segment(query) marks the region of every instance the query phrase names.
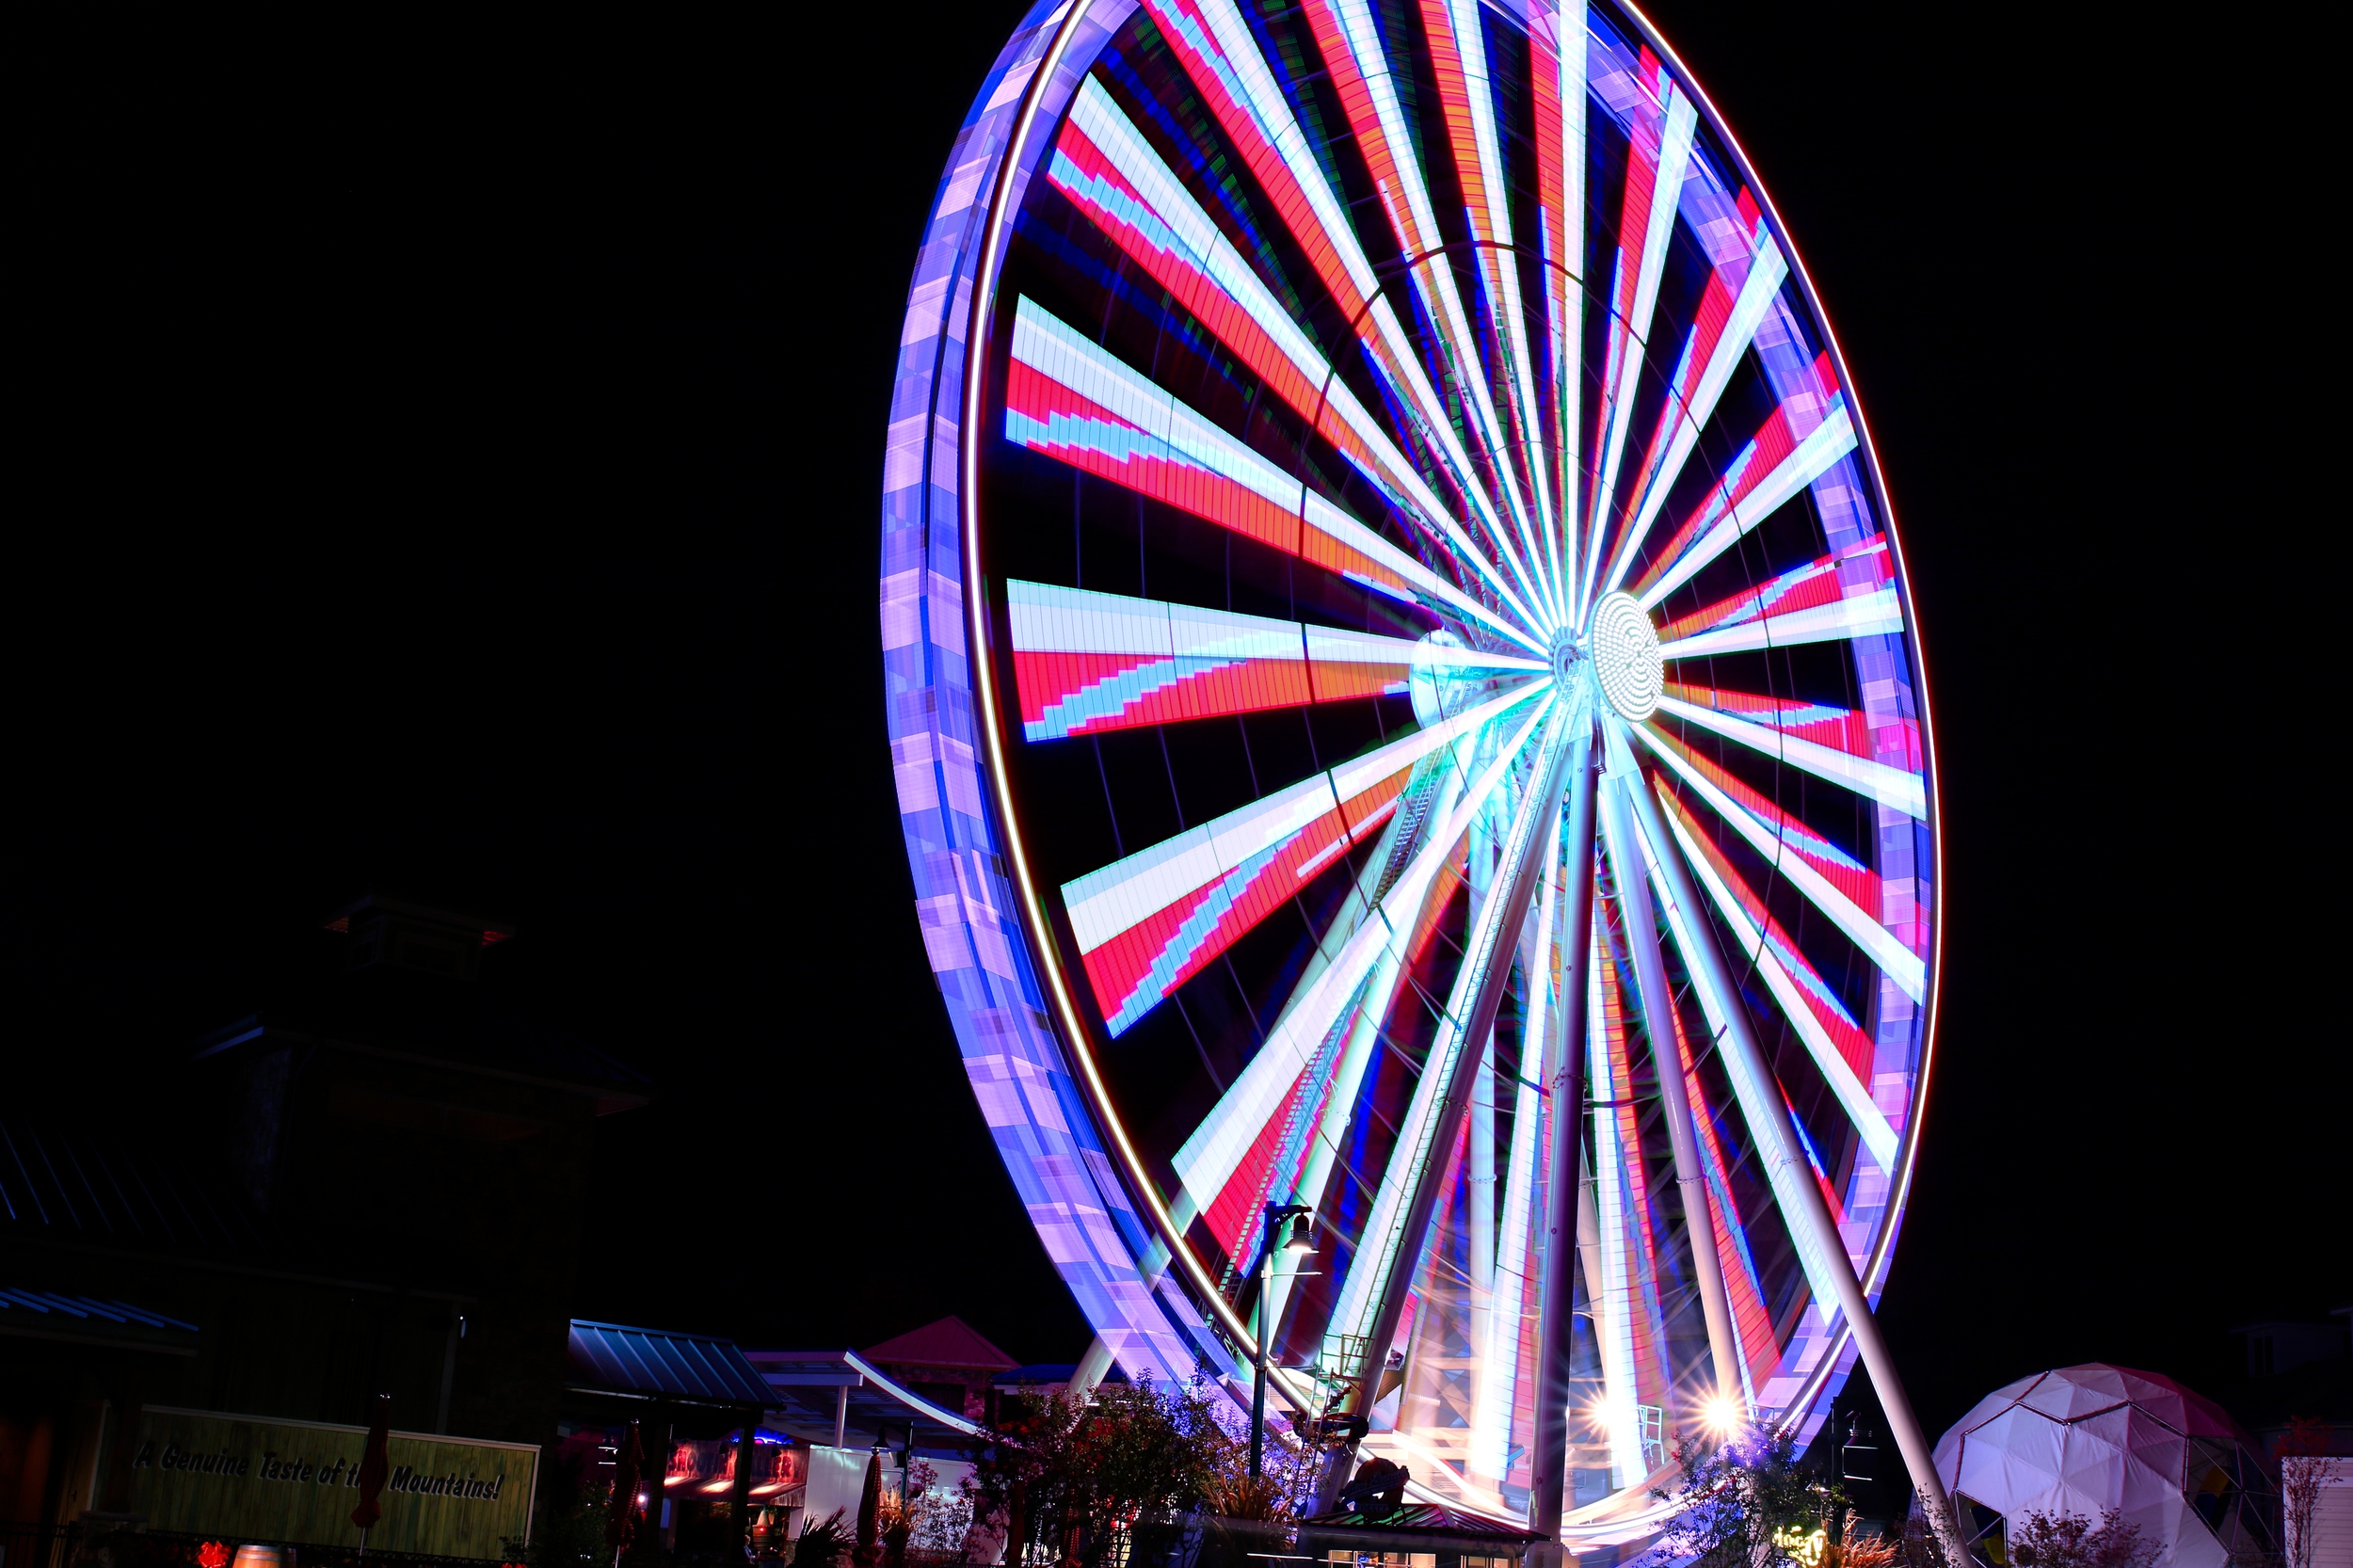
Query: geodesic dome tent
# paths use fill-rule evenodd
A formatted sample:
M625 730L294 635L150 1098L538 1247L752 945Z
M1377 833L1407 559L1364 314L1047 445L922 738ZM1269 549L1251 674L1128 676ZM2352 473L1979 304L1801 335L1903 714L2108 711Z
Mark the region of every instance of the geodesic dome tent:
M2240 1545L2276 1549L2276 1491L2261 1455L2220 1407L2164 1376L2104 1364L2088 1364L2024 1377L1988 1396L1938 1441L1934 1461L1983 1557L2007 1561L2005 1540L2029 1510L2054 1515L2065 1512L2094 1519L2112 1509L2160 1548L2159 1562L2185 1568L2222 1568Z

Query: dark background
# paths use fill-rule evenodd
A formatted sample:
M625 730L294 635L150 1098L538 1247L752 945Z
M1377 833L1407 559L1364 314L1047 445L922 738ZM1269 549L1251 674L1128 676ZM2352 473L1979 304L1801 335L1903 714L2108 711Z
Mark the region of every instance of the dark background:
M889 378L915 246L956 126L1019 10L996 2L937 9L840 6L762 32L556 20L535 31L407 19L372 33L100 37L61 48L25 152L40 179L20 228L26 374L10 565L9 1089L162 1122L201 1159L165 1086L188 1040L335 953L316 922L368 886L515 921L484 979L659 1080L660 1105L603 1124L604 1197L579 1313L774 1342L865 1344L953 1310L1022 1358L1069 1359L1087 1336L1016 1203L974 1109L918 941L885 745L875 614L879 471ZM2345 1107L2318 901L2338 880L2333 678L2295 642L2325 602L2319 411L2297 385L2329 290L2299 187L2298 66L2255 40L2150 19L1661 0L1653 17L1707 87L1776 198L1841 335L1892 486L1927 641L1945 810L1943 1014L1926 1151L1883 1317L1931 1434L2003 1380L2090 1358L2224 1382L2234 1322L2353 1300L2342 1220Z

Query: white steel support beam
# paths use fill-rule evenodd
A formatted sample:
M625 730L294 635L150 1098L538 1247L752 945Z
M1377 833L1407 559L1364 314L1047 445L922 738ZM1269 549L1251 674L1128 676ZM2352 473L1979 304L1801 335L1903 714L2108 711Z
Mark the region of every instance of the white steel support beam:
M1544 852L1551 840L1547 824L1561 796L1577 726L1591 724L1589 706L1578 697L1569 696L1551 716L1531 767L1529 791L1512 823L1493 894L1470 936L1449 1008L1424 1068L1426 1087L1435 1076L1435 1097L1423 1125L1418 1168L1410 1168L1411 1195L1390 1235L1377 1304L1369 1316L1366 1346L1347 1414L1368 1416L1379 1394L1380 1375L1398 1330L1447 1174L1447 1156L1469 1112L1469 1073L1493 1025L1511 974L1513 954L1533 900ZM1345 1477L1352 1449L1336 1448L1318 1491L1318 1512L1329 1510ZM1380 1241L1369 1228L1359 1263ZM1391 1160L1414 1157L1417 1151L1401 1144ZM1453 1049L1441 1056L1452 1031Z
M1570 758L1567 814L1561 845L1564 878L1561 913L1560 1002L1550 1083L1550 1179L1546 1193L1545 1247L1539 1294L1538 1378L1530 1445L1529 1529L1549 1540L1559 1536L1566 1479L1568 1406L1574 1343L1575 1273L1583 1223L1591 1219L1582 1169L1588 1016L1587 968L1590 963L1594 877L1596 755L1590 718L1584 718Z
M1767 1112L1750 1117L1750 1130L1784 1212L1785 1222L1818 1253L1913 1483L1952 1563L1969 1561L1954 1524L1950 1502L1927 1440L1811 1168L1785 1119ZM1748 1077L1769 1085L1775 1080L1689 872L1647 788L1629 791L1633 807L1658 855L1673 899L1689 913L1689 956L1722 1003L1724 1026L1720 1048L1738 1057Z
M1643 1021L1657 1072L1689 1248L1705 1320L1716 1397L1737 1396L1742 1385L1737 1342L1702 1170L1677 1038L1673 992L1668 988L1643 855L1635 838L1628 802L1645 789L1624 737L1613 734L1609 748L1610 764L1601 788L1602 813Z

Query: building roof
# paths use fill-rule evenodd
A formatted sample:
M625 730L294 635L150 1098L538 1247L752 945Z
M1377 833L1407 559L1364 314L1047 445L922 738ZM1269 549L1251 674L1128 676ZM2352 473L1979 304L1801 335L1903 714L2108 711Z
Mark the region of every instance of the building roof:
M697 1402L764 1406L775 1401L770 1386L731 1340L576 1320L569 1324L568 1374L572 1385L584 1391L665 1397Z
M642 1105L651 1097L645 1077L476 984L395 968L371 968L318 979L202 1037L194 1054L198 1061L280 1044L317 1045L397 1060L427 1063L583 1094L593 1098L600 1115Z
M0 1285L0 1335L149 1350L169 1354L195 1355L198 1346L199 1327L169 1316L118 1300Z
M992 1387L1013 1390L1069 1384L1078 1368L1075 1363L1024 1365L1000 1373L992 1379ZM1128 1381L1123 1369L1114 1363L1105 1372L1100 1381L1105 1384L1124 1384Z
M0 1225L60 1240L118 1247L168 1249L256 1258L283 1252L273 1228L252 1210L208 1155L200 1154L208 1133L192 1127L188 1158L165 1158L131 1140L105 1132L0 1115Z
M763 1374L772 1390L769 1404L773 1423L805 1443L832 1444L837 1417L841 1419L844 1441L853 1448L882 1444L895 1446L911 1439L918 1452L933 1457L958 1458L964 1455L968 1439L984 1431L975 1420L926 1399L894 1379L859 1352L844 1351L756 1349L744 1352L747 1360Z
M960 1319L952 1315L863 1350L860 1354L874 1362L996 1372L1015 1368L1016 1362Z

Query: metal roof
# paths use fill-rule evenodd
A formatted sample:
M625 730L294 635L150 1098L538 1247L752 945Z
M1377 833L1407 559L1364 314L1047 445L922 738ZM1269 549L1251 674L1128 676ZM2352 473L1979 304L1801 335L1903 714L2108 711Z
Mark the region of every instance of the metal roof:
M1024 1365L1000 1373L992 1379L992 1386L999 1389L1013 1390L1069 1384L1079 1368L1076 1363ZM1123 1369L1114 1363L1105 1370L1100 1382L1109 1384L1125 1384L1128 1381Z
M885 1442L894 1447L911 1438L918 1452L936 1457L962 1457L970 1438L983 1431L979 1423L922 1397L876 1368L863 1353L852 1351L754 1350L744 1353L771 1385L769 1403L775 1423L803 1442L832 1444L838 1413L848 1447L858 1448Z
M0 1116L0 1224L55 1238L133 1247L163 1247L254 1257L280 1251L273 1232L206 1158L166 1158L111 1132Z
M199 1327L168 1315L118 1300L0 1285L0 1334L49 1339L123 1346L184 1355L196 1354Z
M568 1368L573 1384L585 1390L687 1400L698 1402L762 1406L774 1402L774 1391L731 1340L576 1320L569 1324Z

